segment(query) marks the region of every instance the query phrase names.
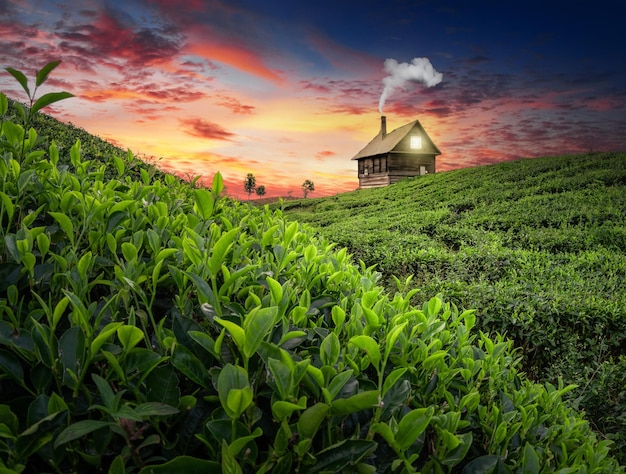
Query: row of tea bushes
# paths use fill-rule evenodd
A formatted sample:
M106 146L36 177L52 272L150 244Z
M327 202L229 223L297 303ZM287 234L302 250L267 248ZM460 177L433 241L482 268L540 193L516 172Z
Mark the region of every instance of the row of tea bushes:
M614 441L614 453L626 464L626 390L623 379L626 361L626 153L593 153L584 155L529 159L430 175L404 181L385 188L348 193L329 198L282 203L286 217L309 223L327 238L347 248L357 258L381 271L387 289L395 286L394 277L413 276L411 287L420 289L420 295L441 294L460 308L474 308L477 312L477 327L485 332L498 331L516 342L524 371L535 381L555 383L559 377L579 387L568 395L577 406L585 410L595 429Z

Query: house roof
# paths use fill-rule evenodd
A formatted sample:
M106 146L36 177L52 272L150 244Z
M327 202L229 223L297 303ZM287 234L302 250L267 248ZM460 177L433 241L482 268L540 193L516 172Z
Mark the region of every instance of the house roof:
M351 159L353 160L383 154L393 151L400 142L415 129L419 130L427 143L429 143L436 154L442 154L427 134L418 120L415 120L396 129L384 136L382 134L382 130L360 151ZM432 155L432 152L427 153Z

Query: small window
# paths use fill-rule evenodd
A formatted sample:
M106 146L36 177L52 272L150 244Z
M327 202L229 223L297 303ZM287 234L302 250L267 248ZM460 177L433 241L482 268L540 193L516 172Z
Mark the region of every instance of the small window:
M410 148L413 149L421 149L422 147L422 137L417 135L414 135L410 136Z

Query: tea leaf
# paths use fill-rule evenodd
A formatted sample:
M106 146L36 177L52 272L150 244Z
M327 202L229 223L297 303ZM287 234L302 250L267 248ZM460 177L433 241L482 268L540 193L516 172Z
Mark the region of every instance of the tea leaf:
M361 335L355 336L348 341L366 352L374 366L379 369L381 357L379 347L376 341L372 337L365 335Z
M348 381L353 376L353 372L350 368L349 370L345 370L337 374L331 381L328 387L328 391L332 401L338 395Z
M301 439L308 438L313 438L317 432L321 424L325 419L330 409L329 405L319 402L314 405L306 409L300 416L297 423L298 431Z
M74 229L71 219L66 215L62 213L58 212L54 212L50 211L49 213L59 224L61 228L70 241L71 245L73 246L75 242Z
M233 229L223 234L213 246L211 256L209 262L209 267L213 275L217 275L226 256L231 247L234 240L240 230L239 228L233 228Z
M37 235L36 242L37 240L37 245L41 254L42 257L45 257L49 250L50 246L50 239L47 234L44 233L40 233L42 234Z
M240 436L233 442L229 446L229 451L233 456L237 456L244 447L251 441L261 436L262 436L263 432L260 427L257 427L250 435L246 436Z
M440 298L434 297L429 300L427 307L429 317L433 317L437 315L440 311L442 307L443 303Z
M123 176L125 171L125 165L123 160L116 155L113 155L113 162L119 177Z
M252 400L253 394L249 385L247 372L241 367L230 364L227 364L220 372L217 382L217 386L219 399L222 406L231 419L237 419L245 410Z
M162 416L173 415L179 413L178 409L174 407L164 403L154 402L147 402L137 405L134 409L135 414L143 419L152 416Z
M117 334L118 338L122 344L125 352L127 352L138 344L145 336L143 330L135 326L125 325L117 328Z
M154 368L145 378L146 394L146 398L150 401L158 401L173 406L179 406L180 398L179 379L174 366L169 364L163 366Z
M22 87L24 91L25 91L29 98L31 98L31 95L30 90L28 86L28 81L26 77L22 72L9 67L4 69L11 74L18 82Z
M36 86L38 87L46 81L48 76L61 62L60 60L56 60L48 63L43 67L36 73Z
M280 360L269 358L267 362L270 370L272 374L280 396L282 400L290 399L292 395L291 370L287 365Z
M391 389L398 379L403 376L407 369L408 368L402 367L393 370L390 374L386 376L383 386L382 395L384 397L388 390Z
M87 333L91 331L91 328L89 324L89 317L87 309L81 300L73 292L63 289L62 291L69 300L72 305L73 309L73 322L81 328Z
M102 398L102 401L111 414L116 413L118 410L119 403L121 396L117 396L113 391L109 383L102 377L97 374L92 374L92 378L94 381Z
M305 331L299 330L291 331L284 333L277 345L282 346L286 344L287 342L291 341L296 340L295 344L305 339L307 334ZM286 349L293 347L293 344L290 344L289 347L285 346Z
M341 347L339 339L335 333L331 332L327 337L323 339L322 343L320 345L320 357L324 365L333 366L337 363L339 358Z
M65 295L56 305L54 311L52 315L52 321L49 321L52 331L54 331L65 311L69 303L69 298Z
M4 116L7 113L8 109L8 99L6 95L2 92L0 92L0 115Z
M4 210L6 210L8 219L8 223L7 228L10 228L14 213L14 206L9 196L3 192L0 191L0 199L1 199Z
M54 442L55 449L64 444L83 437L92 432L102 428L109 427L114 424L110 422L95 420L84 420L73 424L64 429L57 437Z
M231 418L239 418L252 402L253 394L249 386L241 389L234 388L229 391L227 397L226 404L228 408L226 411L230 414Z
M121 246L123 256L127 262L133 262L137 261L138 251L134 244L130 242L123 242Z
M389 332L386 338L385 345L385 361L388 357L395 344L400 334L404 329L409 322L406 321L393 327ZM401 352L405 352L402 349Z
M209 284L200 276L193 272L184 272L194 283L198 292L199 292L202 297L199 301L203 303L209 302L214 307L216 304L215 296Z
M274 322L278 313L278 308L274 306L266 308L255 308L245 317L243 330L245 339L243 350L245 357L250 358L256 351L262 341L274 326Z
M211 386L208 376L208 372L206 368L196 356L186 347L182 345L176 345L171 360L172 365L195 383L207 389Z
M298 222L294 221L288 225L283 238L283 245L285 249L287 249L289 245L295 237L298 231Z
M242 469L235 458L231 453L228 447L228 445L225 439L223 439L221 446L222 447L221 451L222 457L221 470L222 474L244 474Z
M455 437L459 442L457 447L453 450L446 454L445 458L441 460L443 464L451 468L455 467L458 464L465 459L465 457L469 451L470 447L472 446L473 436L472 432L468 432L460 435L455 435ZM534 473L540 472L540 469L537 469Z
M363 293L362 298L362 305L364 309L371 309L377 300L379 296L379 290L370 290L372 291L367 291Z
M263 234L261 240L261 246L264 248L268 246L272 243L274 237L274 233L278 230L279 226L277 223L266 230Z
M73 382L73 378L69 372L70 371L78 373L85 369L85 338L82 329L78 326L71 326L59 339L58 348L60 360L64 369L63 382L75 389Z
M379 405L379 394L378 390L371 390L358 393L348 398L341 398L334 401L331 405L331 414L338 415L347 415L358 412L363 410L375 408Z
M338 306L333 306L332 310L331 311L331 316L334 324L336 328L342 328L345 320L346 314L345 310Z
M221 174L218 170L218 172L216 172L213 178L211 188L211 193L212 191L214 201L217 201L217 199L221 194L224 188L223 181L223 179Z
M426 428L430 422L434 412L434 408L432 407L415 409L403 416L399 423L395 438L400 449L405 450L409 448Z
M293 412L306 409L306 396L302 396L298 401L298 403L294 403L280 400L276 401L272 404L272 413L278 420L282 420L290 416Z
M283 295L283 291L281 286L279 282L268 276L266 280L270 288L270 291L272 296L272 300L274 305L279 305L282 301Z
M531 474L535 473L540 472L541 468L539 458L535 449L531 444L527 442L524 448L522 463L522 474Z
M195 205L194 210L204 219L208 219L212 216L215 202L214 198L212 193L205 189L195 189L194 192L195 201Z
M119 327L124 324L120 322L115 323L110 323L103 328L100 332L97 337L92 340L90 347L90 357L93 358L96 354L100 348Z
M210 336L204 332L190 330L192 331L188 331L189 336L202 347L210 354L219 360L222 356L217 352L216 347L216 343L214 339Z
M36 100L31 109L31 113L33 114L37 112L41 109L56 102L69 98L74 97L74 95L68 92L51 92L43 95L38 99Z
M48 403L48 414L50 415L55 413L64 411L70 409L64 399L59 396L56 392L53 392L50 397Z
M215 317L214 321L226 328L240 350L243 352L246 342L246 335L244 331L240 326L235 323L231 321Z

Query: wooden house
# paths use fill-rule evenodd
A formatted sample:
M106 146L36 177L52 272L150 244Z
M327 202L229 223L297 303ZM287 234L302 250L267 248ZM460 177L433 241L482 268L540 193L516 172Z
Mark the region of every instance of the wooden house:
M386 129L386 117L381 115L381 128L379 133L361 150L352 159L358 161L358 170L359 188L365 188L380 187L395 183L404 178L417 176L436 172L435 159L441 152L427 134L418 120L411 122L388 133Z

